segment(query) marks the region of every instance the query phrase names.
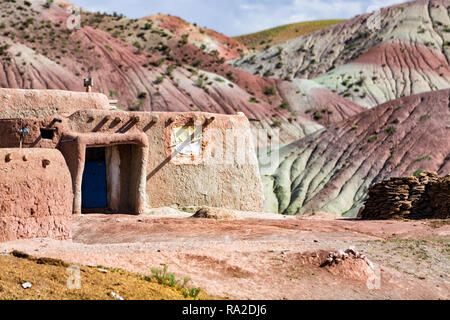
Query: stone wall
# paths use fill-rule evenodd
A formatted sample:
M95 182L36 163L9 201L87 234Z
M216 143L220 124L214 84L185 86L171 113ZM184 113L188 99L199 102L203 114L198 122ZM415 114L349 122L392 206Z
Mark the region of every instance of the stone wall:
M369 188L368 198L357 216L363 219L412 219L435 218L450 218L450 176L443 177L439 177L436 172L424 172L415 177L395 177L375 184Z
M71 177L65 161L62 155L58 150L50 149L0 149L0 242L21 239L44 237L62 240L71 238L71 226L73 195Z

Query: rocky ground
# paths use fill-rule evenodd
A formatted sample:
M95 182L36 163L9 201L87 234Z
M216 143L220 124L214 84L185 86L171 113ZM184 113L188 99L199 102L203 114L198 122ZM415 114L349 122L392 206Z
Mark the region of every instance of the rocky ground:
M215 297L237 299L450 299L450 263L450 226L448 220L396 221L365 221L350 219L338 219L326 214L309 215L302 218L272 215L236 213L226 220L191 218L189 213L177 213L173 209L171 214L139 216L119 215L86 215L74 217L73 241L58 241L46 239L22 240L0 244L0 251L20 250L36 256L58 258L75 264L114 267L142 274L150 274L150 268L159 267L164 264L181 279L186 276L191 278L191 285L198 286ZM346 258L338 250L351 248L358 252L358 257L351 255ZM336 256L331 263L326 263L330 252L334 252ZM336 257L344 258L336 263Z

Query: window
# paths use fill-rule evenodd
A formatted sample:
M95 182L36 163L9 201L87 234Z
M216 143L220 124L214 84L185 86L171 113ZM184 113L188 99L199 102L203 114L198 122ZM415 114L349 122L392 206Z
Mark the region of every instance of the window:
M171 136L171 142L172 152L183 155L194 155L194 156L202 154L202 126L177 126L173 128Z
M40 131L42 140L43 139L47 139L52 140L54 136L54 129L45 129L41 128Z

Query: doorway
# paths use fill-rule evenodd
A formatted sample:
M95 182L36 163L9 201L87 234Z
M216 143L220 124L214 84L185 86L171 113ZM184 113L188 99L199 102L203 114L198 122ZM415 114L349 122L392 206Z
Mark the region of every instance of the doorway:
M107 199L106 163L105 150L104 147L91 147L86 149L86 158L82 181L82 209L83 211L95 209L101 209L105 210L108 206Z

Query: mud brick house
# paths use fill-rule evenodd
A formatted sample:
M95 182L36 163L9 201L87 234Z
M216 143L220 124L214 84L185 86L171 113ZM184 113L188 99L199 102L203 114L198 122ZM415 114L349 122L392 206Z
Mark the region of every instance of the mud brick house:
M248 119L243 114L227 115L193 112L125 112L111 106L107 97L102 94L45 90L30 90L0 89L0 223L0 227L25 237L39 235L43 232L57 238L67 238L70 232L63 226L61 232L30 230L30 221L34 221L37 229L52 229L51 225L61 217L90 212L143 214L148 208L172 205L188 206L203 205L250 211L262 211L264 199L262 186ZM46 217L47 227L39 227L42 222L39 217ZM55 225L65 226L59 222Z

